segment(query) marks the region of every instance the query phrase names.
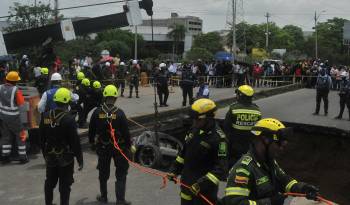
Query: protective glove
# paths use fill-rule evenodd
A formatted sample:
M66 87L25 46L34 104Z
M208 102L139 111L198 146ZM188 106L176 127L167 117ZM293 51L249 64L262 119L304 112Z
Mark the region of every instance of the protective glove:
M283 205L286 198L286 196L280 193L278 193L276 194L270 198L271 202L271 205Z
M306 198L310 200L315 200L316 202L317 198L318 194L319 196L319 189L316 187L312 185L308 184L304 185L302 189L302 193L306 194Z
M173 173L168 173L167 176L168 180L174 182L176 185L177 181L176 178L177 180L177 176Z
M78 162L78 171L81 171L83 168L84 164L81 160L81 162Z
M200 185L197 183L196 183L192 185L190 190L191 190L192 193L197 196L199 194L200 190Z

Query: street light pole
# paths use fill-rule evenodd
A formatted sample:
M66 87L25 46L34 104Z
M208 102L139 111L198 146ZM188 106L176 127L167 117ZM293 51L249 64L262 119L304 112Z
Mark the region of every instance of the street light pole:
M232 48L232 52L235 58L236 54L236 52L237 48L236 50L237 45L236 38L236 20L237 12L236 14L237 10L237 0L232 0L232 7L233 15L232 24L233 40L232 38L233 43Z
M265 16L267 18L266 31L266 52L268 52L269 48L269 22L270 14L267 12Z
M320 17L322 13L327 12L324 10L318 15L317 16L317 11L315 11L314 22L315 20L315 28L314 26L315 30L315 57L317 61L318 58L318 35L317 26L318 20Z
M135 49L134 47L135 51L134 56L134 60L137 60L138 48L138 35L137 37L138 33L137 30L137 26L134 26L135 30L135 40L134 38L135 42Z

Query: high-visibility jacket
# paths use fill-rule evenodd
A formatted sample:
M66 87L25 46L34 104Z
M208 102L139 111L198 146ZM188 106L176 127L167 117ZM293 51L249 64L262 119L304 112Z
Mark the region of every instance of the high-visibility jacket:
M258 161L253 147L252 146L248 153L241 158L231 169L227 181L227 185L225 192L224 205L260 205L264 204L269 205L271 204L271 197L272 197L279 192L282 193L292 192L301 193L302 188L306 183L299 182L287 175L279 165L275 159L268 163L262 163Z
M23 98L23 96L16 86L8 85L10 84L6 84L4 85L0 85L0 112L2 115L13 116L18 116L20 115L19 106L17 103L17 96L21 98Z

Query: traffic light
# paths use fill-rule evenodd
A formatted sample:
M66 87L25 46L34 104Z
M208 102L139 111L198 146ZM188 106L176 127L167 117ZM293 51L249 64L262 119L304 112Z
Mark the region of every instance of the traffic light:
M139 2L139 4L140 8L146 10L147 15L149 16L153 16L153 0L143 0Z

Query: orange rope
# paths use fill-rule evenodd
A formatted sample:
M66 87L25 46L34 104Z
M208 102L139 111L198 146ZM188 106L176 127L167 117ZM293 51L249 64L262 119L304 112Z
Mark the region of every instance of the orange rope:
M147 168L142 166L137 163L134 162L128 158L119 146L116 139L115 130L112 126L111 121L109 124L110 131L110 135L113 141L114 146L127 161L133 166L138 169L142 172L156 176L161 177L162 179L162 186L159 188L161 189L165 188L167 185L168 177L167 179L167 174L163 172L157 171L153 169ZM188 189L191 189L191 187L180 180L176 178L175 180L177 184L184 187ZM204 200L208 205L215 205L203 195L199 193L198 196Z
M315 197L318 199L316 200L326 203L328 205L334 205L334 203L320 196ZM306 197L306 194L296 193L292 193L288 192L290 193L285 193L286 196L301 197Z

